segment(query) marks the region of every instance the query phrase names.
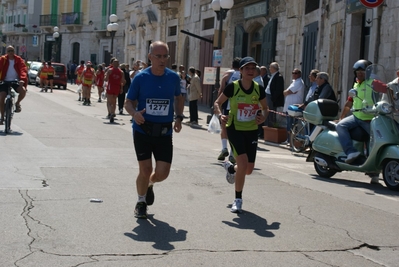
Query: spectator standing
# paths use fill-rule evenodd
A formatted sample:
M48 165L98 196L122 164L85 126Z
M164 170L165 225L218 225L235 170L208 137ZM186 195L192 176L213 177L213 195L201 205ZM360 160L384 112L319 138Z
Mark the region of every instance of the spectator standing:
M297 68L295 68L292 72L292 81L289 87L283 92L285 97L285 101L283 110L285 114L286 112L287 124L286 128L287 130L287 140L283 142L283 144L288 145L290 145L289 141L290 139L290 134L291 130L294 120L294 118L288 115L288 107L291 105L298 104L302 104L303 102L304 92L305 86L303 81L301 77L301 72L302 71Z
M311 70L309 76L308 76L310 83L310 85L307 94L305 98L305 101L308 101L313 95L315 91L317 86L316 79L317 75L319 72L320 71L316 69L312 69L314 70Z
M259 66L256 66L256 76L253 80L259 84L260 86L264 87L263 78L261 75L261 70Z
M70 73L71 79L70 83L73 84L75 84L76 74L75 74L77 66L75 61L74 60L70 67Z
M283 76L279 73L279 64L276 62L272 62L269 66L270 76L268 80L267 84L265 84L266 88L266 97L269 110L271 110L265 123L265 126L273 127L277 120L276 112L278 107L284 107L284 80Z
M122 86L123 88L122 92L118 95L118 99L119 115L123 115L124 114L123 111L125 100L126 94L130 86L131 82L129 72L127 68L126 70L126 64L121 64L121 65L120 69L123 71L125 82L126 83Z
M189 106L190 120L189 122L193 124L198 124L198 99L202 98L202 89L200 79L196 73L195 72L195 68L190 66L189 71L189 72L192 78L191 79L190 84L188 88L189 92Z
M328 73L324 72L317 72L315 81L317 86L316 87L313 94L304 102L303 106L300 106L300 108L305 108L309 102L319 99L327 99L335 101L337 101L334 90L331 86L328 81L329 77Z
M185 71L181 71L183 72L180 72L180 87L182 96L184 100L186 100L187 94L187 90L188 84L187 79L187 75ZM184 110L183 111L184 113Z

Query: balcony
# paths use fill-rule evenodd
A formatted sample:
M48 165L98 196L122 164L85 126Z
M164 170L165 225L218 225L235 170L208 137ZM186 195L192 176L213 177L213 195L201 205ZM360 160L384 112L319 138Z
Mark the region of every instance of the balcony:
M66 26L70 31L79 30L80 30L83 25L83 12L72 12L68 13L62 13L61 16L61 25Z
M39 23L40 28L49 32L51 32L53 31L53 27L58 26L59 26L59 16L56 14L50 14L48 15L40 15L40 25Z
M159 5L159 9L161 10L178 9L180 4L180 0L175 1L163 0L152 0L153 5L154 4L158 4Z
M26 0L20 0L17 4L19 8L26 9L28 8L28 1Z

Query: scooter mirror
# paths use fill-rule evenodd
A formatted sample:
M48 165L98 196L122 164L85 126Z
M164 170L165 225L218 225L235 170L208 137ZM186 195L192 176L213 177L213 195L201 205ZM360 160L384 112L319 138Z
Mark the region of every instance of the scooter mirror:
M352 88L352 89L349 90L348 95L353 98L357 97L357 90L356 90Z

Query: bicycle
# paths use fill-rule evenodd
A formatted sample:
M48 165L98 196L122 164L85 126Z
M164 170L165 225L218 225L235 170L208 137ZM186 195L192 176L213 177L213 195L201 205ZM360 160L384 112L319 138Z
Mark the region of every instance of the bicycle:
M15 108L15 104L14 99L16 95L16 93L12 86L12 85L19 86L19 82L17 81L8 82L4 81L0 81L0 85L6 84L8 87L7 95L5 99L4 118L5 132L6 134L11 133L11 123L14 113Z
M289 115L295 118L295 119L292 126L290 136L290 142L291 148L293 152L302 152L306 150L310 144L309 139L310 129L310 125L307 121L303 120L303 110L294 105L290 105L288 109L288 115Z

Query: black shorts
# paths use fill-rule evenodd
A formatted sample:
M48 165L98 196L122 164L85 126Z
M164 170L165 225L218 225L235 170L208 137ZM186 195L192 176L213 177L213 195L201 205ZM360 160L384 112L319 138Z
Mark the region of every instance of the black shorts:
M10 85L11 85L11 86L14 90L18 90L16 89L20 86L17 84L11 84L10 82L4 81L4 83L0 85L0 92L4 92L8 93L8 89Z
M140 161L151 159L152 153L156 161L161 161L169 163L172 163L173 152L173 148L172 135L169 135L157 137L150 136L134 130L133 134L133 138L136 154L137 160Z
M235 156L245 154L247 154L249 164L250 163L254 163L256 158L256 154L258 143L258 130L246 131L237 131L231 127L227 128L227 134L229 142L233 150Z
M54 79L53 75L48 75L47 78L47 80L53 80Z

